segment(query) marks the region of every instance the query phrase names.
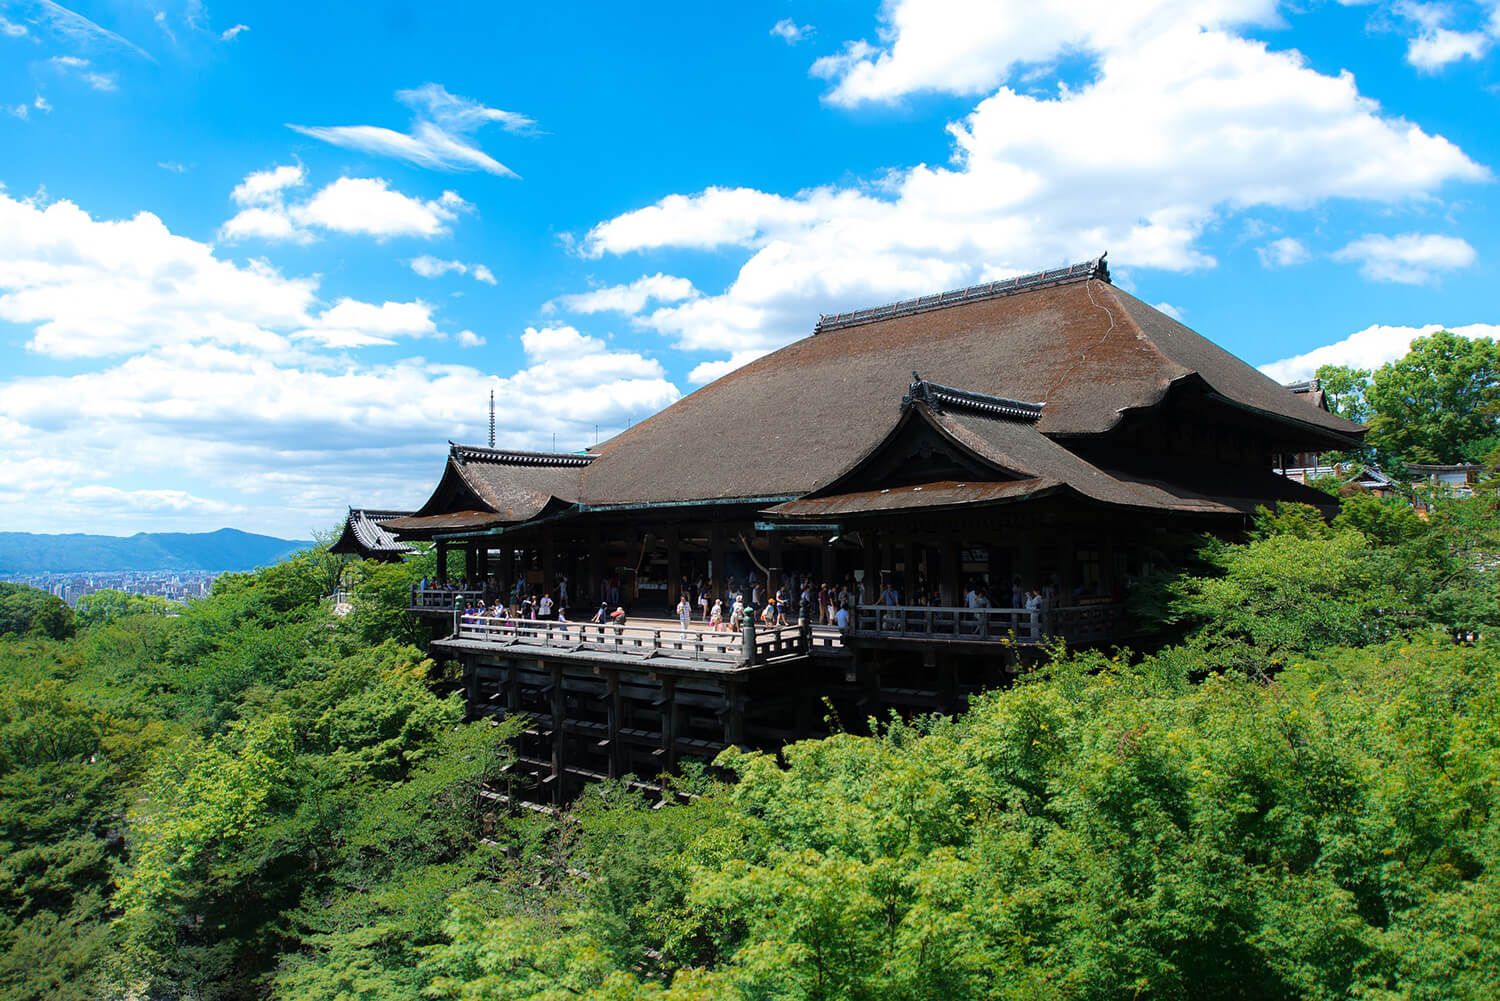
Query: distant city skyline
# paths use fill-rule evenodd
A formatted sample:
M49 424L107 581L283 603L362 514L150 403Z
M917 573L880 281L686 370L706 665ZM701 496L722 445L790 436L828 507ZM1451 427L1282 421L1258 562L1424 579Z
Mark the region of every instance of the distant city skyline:
M296 539L335 526L349 505L410 510L425 500L451 440L485 443L493 390L500 447L580 450L635 423L736 366L809 333L819 316L1109 254L1115 282L1282 381L1305 378L1322 362L1378 365L1438 326L1470 336L1499 335L1500 213L1500 1L1287 4L1256 0L1061 3L807 0L741 5L420 8L169 0L151 5L0 1L0 530L115 534L236 528Z

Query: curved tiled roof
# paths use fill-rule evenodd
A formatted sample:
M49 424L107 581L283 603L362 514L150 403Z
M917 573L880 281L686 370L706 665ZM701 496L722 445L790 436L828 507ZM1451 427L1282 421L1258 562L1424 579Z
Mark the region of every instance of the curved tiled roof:
M872 449L891 426L892 397L916 369L933 384L1012 401L1035 401L1043 406L1034 427L1044 435L1096 435L1112 430L1126 412L1158 405L1172 385L1196 376L1227 404L1273 416L1289 439L1308 441L1310 449L1361 433L1361 427L1312 407L1249 365L1090 271L1085 275L1019 287L1007 294L973 295L906 308L896 304L822 326L820 331L730 373L597 447L598 457L582 471L581 499L587 503L655 503L807 494L831 482Z
M331 552L370 557L400 557L415 551L411 547L402 543L383 525L387 522L408 516L410 512L350 508L340 537L330 548Z

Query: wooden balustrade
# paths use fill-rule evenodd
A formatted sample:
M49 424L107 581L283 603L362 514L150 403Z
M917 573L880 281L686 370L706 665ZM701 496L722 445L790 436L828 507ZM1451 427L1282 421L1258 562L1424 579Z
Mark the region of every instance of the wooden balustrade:
M409 609L415 611L436 611L451 612L456 605L465 606L481 601L484 592L478 590L465 590L429 587L424 589L417 585L412 585Z
M679 626L665 626L522 619L461 614L458 618L455 638L503 646L540 646L570 651L585 650L615 653L644 659L652 656L729 665L746 664L743 640L739 632L714 632L689 628L685 635ZM754 663L807 653L808 641L803 629L791 625L756 631Z
M1005 641L1030 645L1038 644L1050 637L1060 637L1074 643L1094 642L1119 636L1123 622L1123 606L1114 603L1037 609L867 605L859 606L855 613L854 632L857 636L915 638L970 642Z

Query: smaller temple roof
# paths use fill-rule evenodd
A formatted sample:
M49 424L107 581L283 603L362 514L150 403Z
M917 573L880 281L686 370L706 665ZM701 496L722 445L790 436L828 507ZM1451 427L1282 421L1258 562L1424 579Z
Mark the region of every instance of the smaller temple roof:
M595 459L592 454L507 450L451 443L445 471L435 491L415 514L392 521L389 526L403 538L428 538L439 532L489 529L525 522L560 504L575 504L579 498L581 473Z
M330 552L357 556L369 559L397 560L415 551L412 547L402 543L386 528L384 523L408 516L410 512L351 508L348 512L343 530L339 538L330 548Z

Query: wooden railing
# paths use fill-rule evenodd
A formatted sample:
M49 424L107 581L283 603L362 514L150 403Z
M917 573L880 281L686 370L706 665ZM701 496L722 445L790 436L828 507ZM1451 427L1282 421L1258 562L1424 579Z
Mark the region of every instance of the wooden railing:
M1123 605L1111 603L1038 609L865 605L855 609L854 635L875 638L901 637L971 642L1004 641L1035 645L1050 637L1061 637L1072 643L1094 642L1119 636L1123 625Z
M809 647L806 633L796 625L755 630L752 658L745 657L745 642L741 633L705 631L645 625L534 620L459 614L454 638L486 643L502 647L519 645L547 647L570 651L585 650L608 652L643 658L658 656L674 659L737 665L805 654Z
M412 585L410 591L411 596L409 610L416 611L435 611L452 612L456 604L461 607L475 603L483 597L483 591L432 587L423 588L418 585Z

